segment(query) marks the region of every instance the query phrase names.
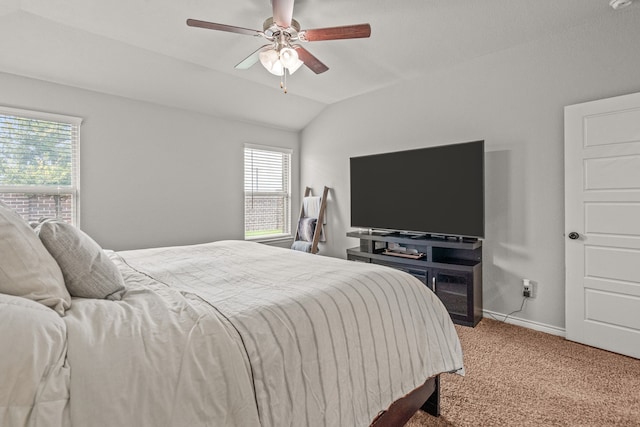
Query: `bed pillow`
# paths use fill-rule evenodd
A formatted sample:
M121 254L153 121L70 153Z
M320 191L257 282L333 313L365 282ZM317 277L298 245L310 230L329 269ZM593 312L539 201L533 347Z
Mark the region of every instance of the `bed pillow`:
M65 286L63 275L60 268L28 223L8 206L0 202L0 293L26 298L40 303L55 310L59 315L63 316L66 309L70 308L71 298Z
M67 289L72 297L120 300L125 288L123 279L120 272L114 263L108 257L98 243L78 228L61 220L47 219L38 224L35 230L43 244L59 265L62 272Z

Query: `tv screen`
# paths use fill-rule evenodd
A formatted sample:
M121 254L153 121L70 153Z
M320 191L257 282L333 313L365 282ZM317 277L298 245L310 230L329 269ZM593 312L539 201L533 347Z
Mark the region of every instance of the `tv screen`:
M471 142L350 158L351 226L356 228L380 229L450 236L484 238L484 141Z

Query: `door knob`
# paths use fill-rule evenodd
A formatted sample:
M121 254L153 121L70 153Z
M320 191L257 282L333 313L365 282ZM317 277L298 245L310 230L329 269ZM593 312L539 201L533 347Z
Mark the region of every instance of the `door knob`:
M580 237L579 233L575 232L570 232L568 235L569 239L575 240L579 238Z

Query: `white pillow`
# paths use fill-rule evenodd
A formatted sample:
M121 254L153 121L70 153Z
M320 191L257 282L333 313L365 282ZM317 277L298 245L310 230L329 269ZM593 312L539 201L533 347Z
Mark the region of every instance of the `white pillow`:
M77 297L88 298L120 300L125 288L123 279L120 272L114 263L108 257L98 243L78 228L61 220L47 219L37 225L35 230L43 244L59 265L62 272L67 289L71 296Z
M0 293L23 297L40 303L55 310L62 316L71 303L70 296L65 286L63 275L58 265L29 225L25 220L0 201Z

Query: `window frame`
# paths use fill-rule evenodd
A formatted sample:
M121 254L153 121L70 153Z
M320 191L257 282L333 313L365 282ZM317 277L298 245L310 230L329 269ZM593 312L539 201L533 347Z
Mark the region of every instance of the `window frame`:
M294 150L290 148L256 144L249 143L245 143L243 149L243 181L244 203L244 240L250 241L263 242L289 239L293 236L291 215L292 209L292 165ZM279 192L261 192L247 191L246 186L247 184L245 179L247 174L246 167L247 157L247 150L256 150L274 153L279 153L288 156L286 175L286 187L285 191ZM252 236L247 236L247 218L246 213L247 207L246 202L249 195L257 195L264 196L275 196L284 197L285 208L283 209L284 233Z
M42 194L51 195L71 195L72 199L71 223L76 226L80 227L80 156L81 126L83 119L79 117L71 116L39 111L14 108L0 105L0 115L7 116L60 123L73 126L75 137L72 138L71 185L67 186L39 185L6 185L0 184L0 193Z

